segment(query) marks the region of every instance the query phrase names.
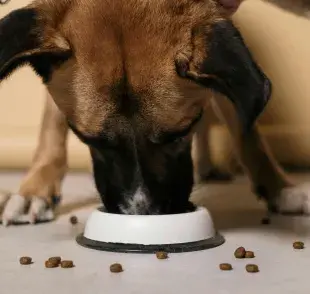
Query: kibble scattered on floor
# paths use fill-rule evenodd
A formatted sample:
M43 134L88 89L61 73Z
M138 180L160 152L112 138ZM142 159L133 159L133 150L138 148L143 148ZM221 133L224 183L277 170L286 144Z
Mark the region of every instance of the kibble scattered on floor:
M259 267L257 265L253 264L247 264L246 267L245 266L247 272L251 273L255 273L259 272Z
M161 252L156 252L156 255L157 259L162 259L160 260L164 259L167 259L168 257L168 253L163 251L159 251Z
M236 249L234 253L234 255L237 259L241 259L245 257L246 253L246 251L244 247L240 247Z
M59 265L61 262L61 257L57 256L53 257L51 257L47 260L52 262L54 263L57 263Z
M24 256L19 259L21 260L19 260L21 265L27 265L32 264L32 258L27 256Z
M219 268L223 271L228 271L232 270L232 265L228 263L221 263L219 266Z
M270 218L268 217L264 217L263 219L262 217L261 224L265 225L269 225L271 222Z
M254 258L255 256L254 252L252 251L246 251L245 256L245 258Z
M59 265L59 263L54 260L46 260L45 263L45 268L57 268Z
M78 218L75 216L71 216L70 218L70 222L72 225L76 225L78 222Z
M54 256L49 258L45 262L45 268L56 268L60 266L62 268L71 268L75 267L75 266L72 260L64 260L59 256ZM235 258L240 259L251 258L255 258L255 255L253 251L248 251L243 247L238 247L234 252ZM110 265L110 272L115 273L119 273L125 271L120 263L115 263ZM260 271L258 265L254 264L248 264L245 266L245 270L250 273L256 273ZM19 261L21 265L28 265L33 263L32 258L28 256L20 257ZM223 271L229 271L233 270L233 266L229 263L219 263L219 269ZM164 251L157 251L156 254L157 259L168 259L168 253ZM305 243L300 241L293 242L293 249L305 249ZM77 223L77 219L74 215L70 220L72 223ZM71 220L73 217L73 222Z
M297 241L293 243L293 248L296 249L304 249L304 243L299 241Z
M114 273L118 273L123 272L123 268L121 264L117 263L113 263L115 264L110 265L110 272Z
M60 264L61 266L61 268L70 268L74 267L74 264L72 260L62 260Z

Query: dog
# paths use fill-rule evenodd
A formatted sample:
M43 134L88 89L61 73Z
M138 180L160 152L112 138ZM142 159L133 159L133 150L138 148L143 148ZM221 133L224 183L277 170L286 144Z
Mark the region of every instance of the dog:
M257 130L255 122L267 104L272 90L270 81L253 59L238 30L231 21L231 15L239 8L240 0L116 0L112 1L74 0L37 0L27 6L12 12L0 20L0 80L4 79L20 66L28 63L41 78L47 89L46 102L39 140L32 165L21 184L18 193L0 202L3 208L2 219L4 225L12 224L27 209L30 223L36 223L53 204L53 197L61 195L61 184L67 169L67 157L66 142L69 129L90 148L95 183L107 212L129 214L159 214L182 213L192 209L189 198L194 182L194 171L191 150L192 146L203 146L203 136L209 107L214 107L225 119L235 141L237 152L252 182L255 192L266 201L268 208L275 212L294 211L305 212L310 200L310 195L305 196L301 188L292 184L275 160ZM199 152L206 152L201 147Z

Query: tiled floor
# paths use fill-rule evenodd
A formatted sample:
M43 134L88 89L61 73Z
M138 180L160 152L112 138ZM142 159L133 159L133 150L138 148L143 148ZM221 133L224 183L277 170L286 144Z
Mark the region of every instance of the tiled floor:
M257 294L281 293L308 294L310 290L309 277L310 247L302 251L293 251L292 242L296 240L302 240L309 244L310 220L306 217L278 217L273 219L271 226L261 226L260 221L264 214L264 207L251 195L248 182L243 178L239 178L232 184L201 186L192 195L197 202L207 205L212 213L217 227L226 239L226 243L220 247L202 252L174 254L167 260L160 261L151 255L134 255L99 252L83 248L76 244L75 237L82 229L89 212L96 206L95 192L90 175L72 174L65 179L64 190L65 197L60 217L53 223L34 226L27 226L0 228L0 294L24 293L71 294L97 293L120 294L186 294L191 293L234 294L250 293ZM75 260L76 267L72 269L44 269L45 258L56 255ZM0 188L15 189L20 181L21 174L0 173ZM233 256L234 249L241 245L254 251L256 256L255 260L236 260ZM115 262L123 263L125 271L120 274L110 274L109 265ZM259 264L260 272L256 274L246 273L244 268L247 261ZM27 266L20 266L17 259L23 255L33 256L34 264ZM235 269L230 272L220 272L217 264L228 261ZM81 223L75 228L67 221L72 213L78 216ZM310 174L296 177L300 181L306 178L310 179Z

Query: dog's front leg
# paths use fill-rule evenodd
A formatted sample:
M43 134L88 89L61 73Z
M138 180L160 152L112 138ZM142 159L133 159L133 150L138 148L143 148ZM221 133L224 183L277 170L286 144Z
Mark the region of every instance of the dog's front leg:
M201 119L197 127L196 132L193 138L192 151L192 155L194 167L194 175L195 183L218 182L216 181L222 182L229 181L233 180L233 175L232 171L227 168L219 166L220 167L215 166L213 162L212 162L209 136L210 138L210 130L216 119L216 115L214 112L212 107L208 105L205 110L205 113Z
M252 182L253 190L259 197L267 201L268 207L272 212L289 213L301 213L310 214L310 185L305 184L299 185L294 185L274 158L265 141L260 135L256 126L251 129L246 135L242 134L239 122L234 110L224 98L220 97L213 101L214 107L221 112L223 118L227 123L227 125L234 139L239 157Z
M28 213L29 221L33 223L42 219L54 218L53 209L55 206L55 202L60 196L61 183L67 168L67 161L66 146L68 127L66 120L55 104L51 96L47 94L43 119L41 126L39 141L32 164L21 184L18 193L11 196L7 202L5 196L0 204L4 209L2 215L3 224L6 225L12 222L18 221L25 212Z

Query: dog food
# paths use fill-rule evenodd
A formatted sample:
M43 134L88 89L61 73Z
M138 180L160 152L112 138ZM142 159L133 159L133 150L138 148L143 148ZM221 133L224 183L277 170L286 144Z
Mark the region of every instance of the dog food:
M20 260L19 259L21 265L27 265L32 264L32 259L31 257L23 256L25 257L21 257Z
M71 216L70 218L70 222L72 225L76 225L78 222L78 218L75 216Z
M70 268L74 267L73 261L71 260L62 260L60 264L61 266L61 268Z
M59 266L59 263L54 260L46 260L45 263L45 267L48 268L55 268Z
M159 251L161 252L156 252L156 255L157 259L167 259L168 257L168 253L163 251Z
M254 258L255 256L254 252L252 251L246 251L245 256L245 258Z
M54 263L57 263L59 265L61 262L61 257L57 256L53 257L51 257L47 260Z
M246 254L246 251L244 247L240 247L236 249L234 253L235 258L240 259L244 258Z
M257 265L253 264L249 264L247 265L246 266L246 271L250 273L254 273L259 272L259 269Z
M299 241L297 241L293 243L293 248L296 249L304 249L304 243Z
M232 265L228 263L223 263L219 265L220 270L224 271L228 271L232 270Z
M118 263L113 263L115 264L110 265L110 272L114 273L118 273L123 272L123 270L122 265Z
M266 217L265 217L261 220L261 224L265 225L269 225L271 223L270 218Z

